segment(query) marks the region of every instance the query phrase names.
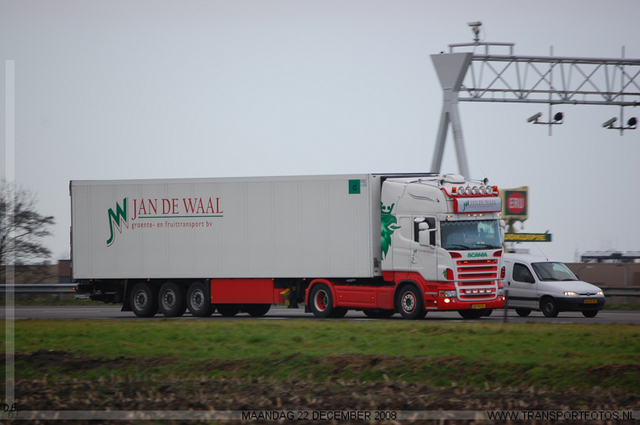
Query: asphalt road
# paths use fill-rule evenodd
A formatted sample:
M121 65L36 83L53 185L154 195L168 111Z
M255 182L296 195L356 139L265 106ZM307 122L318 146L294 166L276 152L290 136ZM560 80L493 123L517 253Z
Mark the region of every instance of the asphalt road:
M84 307L70 306L14 306L14 319L56 319L79 320L158 320L165 317L159 314L149 319L139 319L131 312L120 312L121 306L99 306ZM514 310L510 310L507 319L508 323L517 323L538 322L542 323L629 324L640 325L640 311L601 310L595 318L585 318L580 312L561 312L557 318L545 318L542 313L533 311L528 317L523 318L518 316ZM297 309L290 309L283 306L275 306L264 317L256 318L252 317L247 314L242 314L229 318L216 314L209 318L194 318L188 313L181 317L172 320L290 320L294 319L318 320L310 313L304 313L304 307ZM429 312L423 321L446 322L457 322L466 321L459 316L457 312ZM361 312L351 311L342 319L326 319L330 320L356 320L360 321L379 320L403 320L398 313L389 319L370 319ZM504 319L504 310L495 310L491 316L481 318L479 321L501 323ZM0 311L0 319L5 319L6 312L3 307Z

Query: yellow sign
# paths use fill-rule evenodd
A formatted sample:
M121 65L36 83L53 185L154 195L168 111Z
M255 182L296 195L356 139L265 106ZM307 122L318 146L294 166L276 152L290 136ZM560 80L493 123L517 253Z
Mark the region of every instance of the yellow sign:
M530 233L505 233L505 242L551 242L551 234L547 233L542 234Z

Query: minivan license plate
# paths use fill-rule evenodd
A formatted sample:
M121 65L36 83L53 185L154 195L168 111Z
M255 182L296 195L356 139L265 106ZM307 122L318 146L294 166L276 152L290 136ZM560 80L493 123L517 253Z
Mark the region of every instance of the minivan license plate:
M598 300L596 299L586 299L585 302L587 304L597 304Z
M474 309L482 309L486 308L486 304L473 304L471 308Z

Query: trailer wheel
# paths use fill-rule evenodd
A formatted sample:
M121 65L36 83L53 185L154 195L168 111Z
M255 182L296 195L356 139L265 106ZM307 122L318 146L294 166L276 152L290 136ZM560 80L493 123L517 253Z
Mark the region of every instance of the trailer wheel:
M217 307L218 310L221 315L227 317L232 317L238 314L241 310L241 305L239 304L218 304Z
M545 317L557 317L559 312L558 308L556 303L552 297L546 297L541 300L540 304L540 308L543 313Z
M185 292L182 286L172 282L168 282L163 284L160 290L158 298L160 312L166 317L179 317L183 315L187 307L185 297Z
M205 285L200 282L192 284L188 289L186 301L186 306L194 317L209 317L215 310L215 305L210 304L210 297L208 299Z
M486 309L468 309L466 310L458 310L459 315L465 319L471 320L480 319L484 314L484 310Z
M157 291L145 283L137 283L134 287L131 293L131 297L130 302L132 310L137 317L153 317L158 311L159 305L158 307Z
M271 307L271 304L248 304L244 306L247 313L253 317L261 317L267 314Z
M310 296L310 307L315 317L324 318L332 317L331 316L334 310L332 296L329 287L325 284L318 284L313 287Z
M414 286L408 285L402 289L398 302L400 303L399 311L404 319L412 320L423 319L426 315L426 311L424 308L423 302L419 292Z

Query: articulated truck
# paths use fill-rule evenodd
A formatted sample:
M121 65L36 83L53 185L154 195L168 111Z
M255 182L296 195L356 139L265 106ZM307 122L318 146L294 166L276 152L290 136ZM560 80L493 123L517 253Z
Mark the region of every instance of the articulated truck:
M369 317L386 318L398 313L405 319L421 319L430 311L457 311L464 318L478 318L504 306L502 253L503 225L498 188L485 181L470 181L458 175L416 174L367 174L308 176L98 181L70 181L72 221L71 232L72 275L78 292L108 303L123 303L122 311L132 311L138 317L152 317L159 312L168 317L182 316L187 310L194 316L205 317L217 312L230 317L242 312L263 317L273 304L300 305L319 318L341 318L350 310L361 311Z

